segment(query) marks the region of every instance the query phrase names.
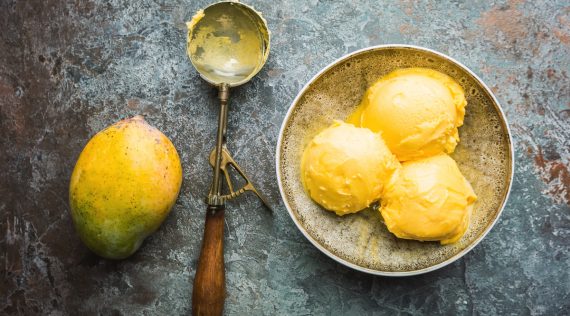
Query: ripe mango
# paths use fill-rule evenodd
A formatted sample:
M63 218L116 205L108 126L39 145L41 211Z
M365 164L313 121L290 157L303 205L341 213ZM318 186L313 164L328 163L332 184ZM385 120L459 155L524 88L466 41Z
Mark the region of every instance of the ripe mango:
M88 143L81 153L71 176L69 195L72 218L77 232L87 247L100 256L111 259L123 259L133 254L141 245L144 239L157 230L170 211L178 196L182 180L182 169L178 153L169 139L157 129L147 123L141 115L118 122L95 135Z

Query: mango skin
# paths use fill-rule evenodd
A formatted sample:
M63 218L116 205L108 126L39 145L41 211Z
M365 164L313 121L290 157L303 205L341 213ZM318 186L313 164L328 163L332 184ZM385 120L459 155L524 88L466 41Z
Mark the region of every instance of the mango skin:
M158 130L147 123L141 115L118 122L95 135L84 148L76 164L71 177L69 195L72 218L77 232L86 246L101 257L112 259L123 259L137 251L146 237L156 231L169 213L178 196L182 181L182 168L178 154L174 146L168 138Z

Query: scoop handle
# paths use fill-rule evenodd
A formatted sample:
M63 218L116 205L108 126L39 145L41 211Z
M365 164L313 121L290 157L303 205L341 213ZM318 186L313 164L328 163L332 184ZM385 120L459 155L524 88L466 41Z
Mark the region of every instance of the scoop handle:
M194 281L192 299L192 314L209 316L212 315L222 315L226 293L225 286L225 277L223 247L225 205L216 206L212 205L208 205L206 216L204 234L202 246Z

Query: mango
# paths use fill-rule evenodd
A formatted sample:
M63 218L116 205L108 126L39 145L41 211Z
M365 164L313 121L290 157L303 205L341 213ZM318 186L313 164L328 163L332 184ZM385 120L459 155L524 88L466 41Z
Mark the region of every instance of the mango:
M70 180L69 197L73 222L77 232L86 246L101 257L112 259L123 259L137 251L145 238L157 230L169 213L178 196L182 181L182 168L178 153L170 140L157 129L147 123L141 115L118 122L96 134L87 144L79 156Z

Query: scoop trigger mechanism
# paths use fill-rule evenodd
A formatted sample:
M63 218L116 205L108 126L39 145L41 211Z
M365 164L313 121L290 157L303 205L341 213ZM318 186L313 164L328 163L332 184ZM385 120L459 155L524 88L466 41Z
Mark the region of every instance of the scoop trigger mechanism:
M257 195L267 209L272 210L269 204L263 195L258 191L239 165L235 161L232 157L225 144L222 148L220 170L224 173L225 182L229 190L228 194L214 196L210 195L207 200L216 200L216 203L223 204L228 200L230 200L238 196L247 191L250 191ZM231 180L230 173L228 166L231 166L246 183L240 188L235 190ZM210 154L209 158L209 162L213 169L215 167L216 149L213 149Z

